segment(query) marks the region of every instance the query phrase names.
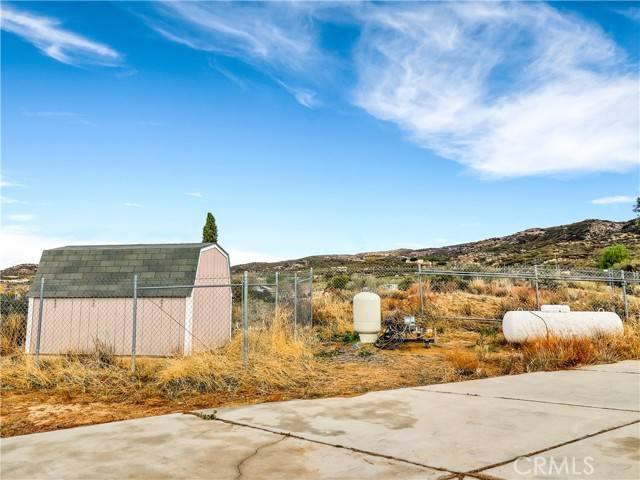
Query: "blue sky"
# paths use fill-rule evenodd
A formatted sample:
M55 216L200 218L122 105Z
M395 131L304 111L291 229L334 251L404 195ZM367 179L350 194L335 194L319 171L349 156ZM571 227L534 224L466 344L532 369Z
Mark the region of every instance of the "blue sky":
M233 263L290 258L307 255L446 245L501 235L531 227L568 223L588 218L629 220L633 198L638 194L640 3L447 3L251 4L196 3L2 2L2 222L0 266L38 260L42 249L68 244L199 241L206 211L216 214L222 243L231 253Z

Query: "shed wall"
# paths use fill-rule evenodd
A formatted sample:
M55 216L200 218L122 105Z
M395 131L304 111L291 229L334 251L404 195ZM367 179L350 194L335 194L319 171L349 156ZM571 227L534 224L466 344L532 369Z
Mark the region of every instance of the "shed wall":
M192 325L193 338L192 345L192 351L194 352L224 345L231 339L232 292L230 287L193 288ZM230 266L228 256L215 246L204 248L201 252L195 279L195 285L229 285L231 281L230 276Z
M127 355L131 354L132 312L132 298L44 298L44 304L40 350L41 354L59 354L74 350L93 350L95 340L99 340L113 347L116 355ZM137 334L136 349L138 355L169 355L182 353L184 342L184 330L179 324L185 324L185 298L139 298L137 312ZM36 344L40 301L36 299L31 305L29 332L29 352L34 353Z

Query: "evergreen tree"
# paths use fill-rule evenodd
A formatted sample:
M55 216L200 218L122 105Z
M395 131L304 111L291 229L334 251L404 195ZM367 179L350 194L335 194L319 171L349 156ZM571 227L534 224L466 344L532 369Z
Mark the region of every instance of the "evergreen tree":
M204 243L217 243L218 233L215 218L210 211L209 213L208 211L205 224L203 228L203 232L202 241Z

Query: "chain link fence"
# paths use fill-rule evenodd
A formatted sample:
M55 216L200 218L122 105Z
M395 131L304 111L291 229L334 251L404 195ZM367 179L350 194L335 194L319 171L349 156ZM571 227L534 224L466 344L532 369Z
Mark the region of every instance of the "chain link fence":
M312 326L311 298L313 274L299 273L252 276L247 275L219 278L197 278L193 285L175 285L166 280L139 280L137 275L119 282L84 284L80 285L72 280L61 281L44 277L38 285L6 289L2 295L1 326L3 333L2 354L18 350L37 356L88 352L100 349L115 355L130 356L135 369L135 356L165 356L188 355L220 347L228 343L234 334L248 335L249 329L268 328L277 319L296 328Z
M130 357L187 355L226 345L235 334L247 336L250 329L269 328L276 319L295 328L311 327L314 323L314 306L336 299L326 292L338 287L343 292L341 302L350 303L352 295L366 288L382 295L384 312L402 312L416 316L430 322L456 320L499 322L507 310L536 310L544 303L563 303L575 310L613 310L625 319L640 317L640 277L637 272L587 269L564 269L552 267L491 268L474 266L435 268L412 264L398 268L361 269L357 272L340 270L238 274L223 278L198 278L193 285L171 285L168 280L137 280L133 277L117 283L80 285L47 277L40 285L3 284L0 315L2 335L1 353L20 351L39 356L107 349L113 354ZM333 281L337 277L344 277L342 283Z

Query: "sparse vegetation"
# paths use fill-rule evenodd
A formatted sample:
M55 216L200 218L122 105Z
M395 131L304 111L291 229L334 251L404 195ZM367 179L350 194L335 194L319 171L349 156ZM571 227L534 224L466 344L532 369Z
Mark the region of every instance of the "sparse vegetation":
M626 261L630 258L629 250L624 245L620 244L615 244L604 248L600 255L599 263L599 267L603 269L607 269L622 263Z
M334 289L339 290L344 290L347 286L350 280L349 275L344 274L342 275L337 275L332 277L329 281L327 286Z
M96 340L93 350L54 357L42 357L40 365L36 365L33 357L24 355L19 339L24 337L24 316L3 316L1 342L2 436L116 419L240 403L361 393L366 391L560 368L640 357L640 328L636 320L628 321L622 336L567 340L550 338L519 346L507 345L497 323L464 320L468 317L499 318L508 309L529 308L535 304L535 291L527 282L496 280L448 281L444 279L423 282L427 318L419 318L420 306L418 286L415 282L405 290L389 291L381 286L399 282L397 278L369 278L353 276L344 290L323 289L321 284L314 289L314 329L299 329L296 334L282 321L289 316L283 311L278 319L252 329L249 336L250 362L247 368L242 364L242 335L234 335L232 342L223 348L186 357L160 358L138 358L136 373L132 375L128 358L115 356L108 344ZM360 345L352 324L352 295L366 282L381 295L383 316L411 314L438 330L438 346L427 349L413 344L390 352ZM561 282L541 288L542 301L546 303L567 303L575 310L600 307L619 310L623 307L618 291L602 284ZM640 300L635 289L630 287L628 300L633 319L640 316Z

